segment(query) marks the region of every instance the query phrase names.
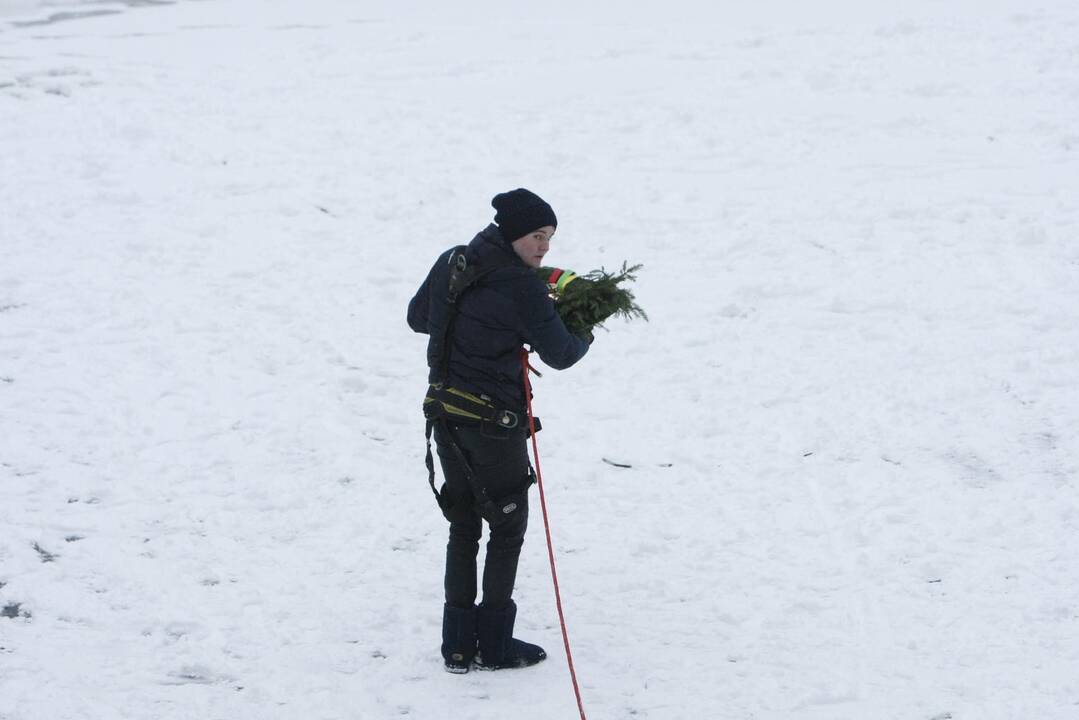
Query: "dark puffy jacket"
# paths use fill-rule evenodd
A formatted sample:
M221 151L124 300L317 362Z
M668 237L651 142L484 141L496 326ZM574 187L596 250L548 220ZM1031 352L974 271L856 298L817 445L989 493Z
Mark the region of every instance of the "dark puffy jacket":
M588 342L569 333L556 311L545 284L533 269L526 265L502 239L499 229L493 223L476 236L467 247L466 256L470 267L494 268L461 296L450 339L446 383L454 388L488 396L505 409L524 411L525 402L519 352L523 344L527 344L538 353L544 363L555 369L565 369L577 362L588 350ZM408 325L418 333L430 334L429 351L446 321L451 248L441 255L408 305ZM438 369L432 367L429 382L438 382Z

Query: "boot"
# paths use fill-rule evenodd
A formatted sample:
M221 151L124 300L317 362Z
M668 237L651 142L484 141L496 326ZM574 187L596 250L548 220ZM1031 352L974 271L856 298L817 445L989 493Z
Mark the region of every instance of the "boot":
M521 641L512 637L517 607L512 600L505 607L497 610L481 605L478 611L478 635L479 651L475 659L476 668L484 670L496 670L527 667L539 663L547 657L545 651L539 646Z
M477 610L475 606L468 608L460 608L444 604L441 652L445 662L446 672L461 674L468 672L476 652L477 640L476 634Z

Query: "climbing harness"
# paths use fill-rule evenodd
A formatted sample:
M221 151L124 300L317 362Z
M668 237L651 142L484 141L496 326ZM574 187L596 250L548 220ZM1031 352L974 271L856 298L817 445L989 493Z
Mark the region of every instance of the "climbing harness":
M521 489L502 498L492 499L477 478L456 437L455 426L478 426L481 434L494 437L523 427L523 418L520 413L497 406L487 395L478 395L448 386L445 382L448 372L450 342L461 296L482 278L503 265L496 263L488 267L476 267L468 263L465 246L456 246L447 260L450 267L446 298L447 316L428 356L433 376L439 380L430 384L423 402L423 410L426 421L426 462L429 484L437 502L445 517L452 522L461 510L454 500L436 488L434 462L431 444L434 427L438 425L464 473L475 501L475 510L494 527L510 519L518 508L525 507L524 495L534 480L531 473ZM533 430L537 431L542 427L536 423Z

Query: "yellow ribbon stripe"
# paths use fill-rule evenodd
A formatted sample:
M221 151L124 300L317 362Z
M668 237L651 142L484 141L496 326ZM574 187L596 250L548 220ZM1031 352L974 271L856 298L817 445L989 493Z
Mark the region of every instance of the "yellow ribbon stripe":
M561 275L556 284L556 291L560 294L564 292L567 285L579 276L571 271L566 271Z

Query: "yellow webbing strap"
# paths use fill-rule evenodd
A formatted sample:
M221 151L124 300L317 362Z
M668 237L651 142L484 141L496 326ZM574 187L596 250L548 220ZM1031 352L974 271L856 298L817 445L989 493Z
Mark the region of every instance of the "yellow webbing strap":
M427 416L437 415L437 412L430 412L436 408L435 404L439 405L446 414L478 421L489 419L494 415L495 405L471 393L438 384L429 385L428 393L424 400L424 411ZM470 407L474 410L484 410L485 414L481 415L471 411L466 407ZM454 403L452 398L459 398L462 402ZM446 396L452 396L448 400Z

